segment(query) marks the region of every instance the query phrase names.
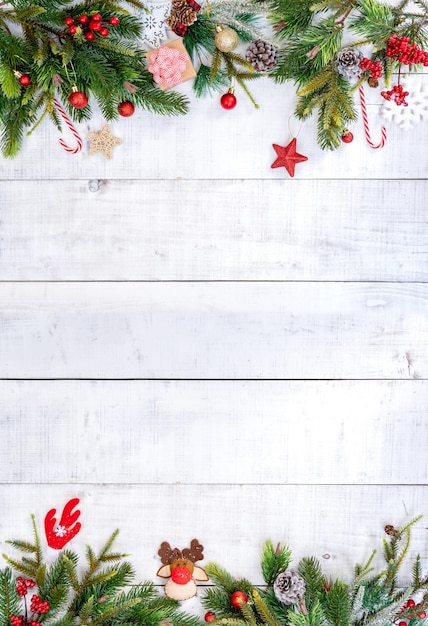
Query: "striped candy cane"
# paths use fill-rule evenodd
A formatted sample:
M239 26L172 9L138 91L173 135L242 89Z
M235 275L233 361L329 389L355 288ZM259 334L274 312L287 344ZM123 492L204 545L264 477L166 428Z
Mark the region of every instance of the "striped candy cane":
M83 148L83 142L81 137L69 118L66 112L58 100L54 98L53 102L59 113L63 119L73 135L76 140L76 147L72 148L66 144L66 143L61 137L59 140L60 145L64 148L65 151L74 154L78 153Z
M363 86L360 86L359 91L363 120L365 135L367 141L371 148L376 149L382 148L385 145L387 136L386 133L386 128L384 127L381 128L381 139L379 143L375 144L371 139L368 119L366 103L364 90Z

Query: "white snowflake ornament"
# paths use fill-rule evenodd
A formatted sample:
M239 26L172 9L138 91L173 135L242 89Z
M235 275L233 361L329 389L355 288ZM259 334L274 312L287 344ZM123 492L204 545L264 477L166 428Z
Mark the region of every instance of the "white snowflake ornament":
M385 100L380 109L381 115L387 120L395 124L404 130L408 130L423 121L428 120L428 83L427 79L413 76L409 76L399 81L403 86L404 90L410 92L406 99L409 105L397 105L393 100L389 101Z
M162 2L147 2L146 4L148 11L137 9L136 12L142 24L142 29L141 40L143 44L146 44L152 48L158 48L166 38L166 20L169 15L171 7L171 2L169 0Z

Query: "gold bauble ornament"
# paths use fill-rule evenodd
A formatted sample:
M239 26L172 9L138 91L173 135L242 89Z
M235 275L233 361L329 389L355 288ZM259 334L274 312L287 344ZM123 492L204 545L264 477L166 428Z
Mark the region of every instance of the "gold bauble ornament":
M215 45L220 51L225 53L233 51L237 46L239 42L239 37L236 31L229 27L224 27L217 25L216 29L217 31L215 37Z

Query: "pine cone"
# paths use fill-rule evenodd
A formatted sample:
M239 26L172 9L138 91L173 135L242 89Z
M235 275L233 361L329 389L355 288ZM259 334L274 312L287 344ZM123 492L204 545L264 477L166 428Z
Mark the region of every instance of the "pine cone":
M197 13L190 6L186 4L186 5L182 10L177 12L176 14L178 18L179 22L180 22L186 26L190 26L196 21L197 17Z
M357 79L361 73L360 63L363 57L362 51L352 48L344 48L338 55L336 61L336 68L338 73L342 76L348 79Z
M257 72L265 72L272 68L276 61L277 49L276 47L260 39L251 43L246 50L246 59L254 68Z
M185 0L172 0L171 8L171 12L168 18L167 17L166 23L173 31L179 23L183 24L185 26L190 26L196 21L197 17L197 11Z
M291 605L299 603L303 596L306 589L304 580L299 576L297 572L291 570L287 570L278 576L274 583L273 587L276 598L281 602L288 605Z
M166 20L165 22L168 27L172 30L174 30L179 22L179 21L176 15L175 14L171 14Z
M188 6L186 0L172 0L172 4L171 2L172 8L171 13L178 12L179 12L183 9Z

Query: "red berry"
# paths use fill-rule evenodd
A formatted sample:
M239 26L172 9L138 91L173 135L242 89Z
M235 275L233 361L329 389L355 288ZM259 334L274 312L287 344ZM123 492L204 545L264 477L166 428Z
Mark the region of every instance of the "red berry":
M83 14L79 16L78 20L80 24L87 24L89 21L89 17L85 14Z
M75 35L77 31L77 27L75 25L71 25L69 28L69 32L71 35Z
M399 626L407 626L407 622L403 621L400 621L398 625Z
M426 612L422 612L418 614L418 617L421 619L425 619L427 615Z
M221 105L224 109L229 110L233 109L236 106L237 102L236 96L232 93L228 92L221 97L220 102Z
M100 36L105 37L107 37L109 35L109 31L106 27L102 27L99 32Z
M341 138L344 143L350 143L352 142L354 138L353 134L349 131L345 131Z
M248 598L246 594L244 592L240 591L235 591L230 597L230 602L233 607L237 609L241 608L242 605L247 603L248 602ZM234 94L229 94L232 95Z
M88 103L88 97L83 93L79 91L73 91L70 95L68 99L70 104L75 108L80 109L84 108Z
M87 31L89 32L85 33L85 38L89 41L93 41L95 38L95 34L91 31Z
M209 612L206 613L204 617L205 622L209 623L215 620L215 615L214 613L209 611Z
M412 607L416 606L415 605L415 601L413 599L409 599L406 603L406 605L405 605L407 608Z
M128 117L132 116L135 110L133 103L128 101L124 101L118 105L118 111L120 115L124 117Z
M111 25L116 26L121 22L117 16L112 16L109 21Z
M68 26L70 26L74 24L74 19L71 17L66 17L64 21L64 23Z
M33 580L29 579L24 579L24 581L23 581L28 588L33 588L36 584L37 583Z
M100 31L102 27L100 22L92 20L91 20L88 26L89 28L90 29L95 32L99 32Z
M102 20L102 15L99 13L97 13L93 15L92 14L91 19L96 22L101 22Z

